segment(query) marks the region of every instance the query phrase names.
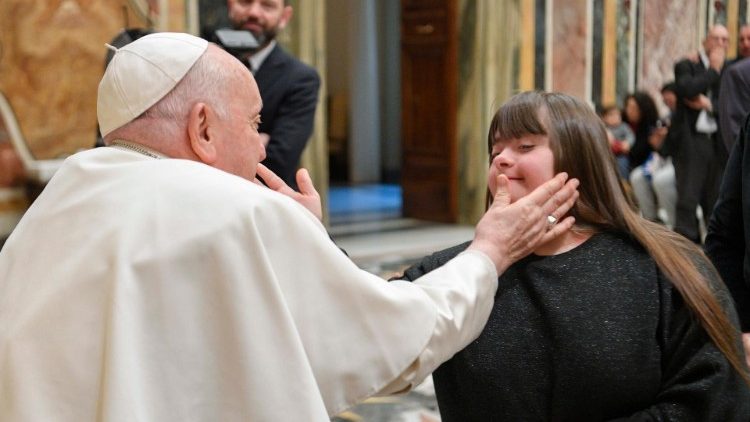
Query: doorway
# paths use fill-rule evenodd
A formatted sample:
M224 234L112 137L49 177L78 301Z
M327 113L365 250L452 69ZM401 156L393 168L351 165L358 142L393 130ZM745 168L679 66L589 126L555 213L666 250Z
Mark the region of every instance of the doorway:
M350 224L378 220L398 219L402 216L401 161L400 14L400 0L326 0L326 37L327 89L329 160L329 220L332 225Z
M458 185L456 129L457 53L458 37L456 27L457 4L456 0L326 0L326 42L329 163L329 217L332 225L348 221L404 217L455 224L458 217Z

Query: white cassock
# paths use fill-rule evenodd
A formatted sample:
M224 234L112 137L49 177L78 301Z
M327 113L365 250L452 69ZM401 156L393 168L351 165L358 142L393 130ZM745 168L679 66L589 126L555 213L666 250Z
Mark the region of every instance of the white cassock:
M200 163L174 159L158 159L113 146L80 153L70 157L20 222L0 254L0 421L78 421L275 420L322 421L371 395L409 389L477 336L489 315L497 285L495 267L484 254L467 252L415 283L385 281L358 268L331 242L321 222L292 199Z

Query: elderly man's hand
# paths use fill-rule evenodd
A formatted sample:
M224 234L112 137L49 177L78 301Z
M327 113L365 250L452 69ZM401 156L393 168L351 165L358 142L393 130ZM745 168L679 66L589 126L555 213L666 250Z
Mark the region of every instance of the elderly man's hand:
M685 99L684 102L689 108L696 110L701 110L705 109L710 111L712 108L712 103L710 99L702 94L690 99Z
M722 46L718 46L708 51L709 66L714 69L718 72L720 72L723 66L726 59L726 51Z
M567 174L561 173L514 203L510 204L509 182L506 176L499 175L497 181L497 190L493 203L477 225L474 240L468 249L475 249L487 254L495 264L499 275L513 263L532 252L536 247L560 235L570 229L574 222L574 217L567 217L561 221L553 222L560 219L570 210L578 196L577 187L579 183L575 178L567 181ZM555 219L549 223L549 215Z
M322 220L322 207L320 197L314 186L307 170L303 169L298 170L296 177L297 184L299 188L299 192L295 191L290 187L279 177L264 165L259 163L257 169L257 176L261 177L268 188L287 196L293 199L314 214L320 220Z

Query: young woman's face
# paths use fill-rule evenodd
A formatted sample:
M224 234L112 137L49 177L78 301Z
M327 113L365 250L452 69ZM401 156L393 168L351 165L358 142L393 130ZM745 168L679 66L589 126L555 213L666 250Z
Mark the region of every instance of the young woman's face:
M544 135L527 135L517 139L496 141L491 149L491 160L488 178L488 186L493 198L497 191L497 176L503 174L507 176L510 182L509 188L512 203L533 191L537 187L554 176L554 160L553 153L549 145L548 137Z
M625 108L625 112L627 119L630 123L636 123L640 122L641 116L640 109L637 103L634 98L630 97L626 101Z

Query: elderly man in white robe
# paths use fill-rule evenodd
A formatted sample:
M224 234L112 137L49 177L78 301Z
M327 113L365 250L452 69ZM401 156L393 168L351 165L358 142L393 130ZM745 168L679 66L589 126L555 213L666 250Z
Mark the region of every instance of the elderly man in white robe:
M253 77L243 64L213 45L187 34L161 33L147 36L117 50L99 85L98 118L107 147L71 155L23 218L0 254L0 421L40 421L135 420L265 421L269 420L322 421L369 396L407 390L478 336L491 310L498 274L537 245L571 228L572 217L564 217L577 196L576 182L563 174L512 206L507 199L508 180L501 177L498 197L477 226L473 246L445 266L413 283L387 282L358 268L331 242L320 220L320 200L305 170L299 172L300 193L293 191L260 164L265 152L257 131L261 100ZM269 186L255 182L256 171Z

